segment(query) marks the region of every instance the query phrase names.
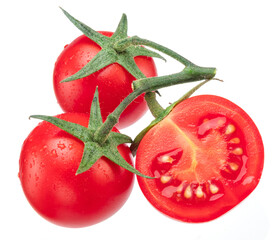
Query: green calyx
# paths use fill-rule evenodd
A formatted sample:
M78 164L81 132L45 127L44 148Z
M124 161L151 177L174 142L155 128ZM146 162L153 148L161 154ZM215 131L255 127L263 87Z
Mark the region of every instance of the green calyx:
M125 14L123 14L116 30L112 36L110 37L105 36L92 29L83 23L79 21L73 17L67 12L61 8L63 12L66 16L82 33L95 42L102 48L94 58L83 67L83 68L73 75L61 81L63 82L67 82L79 79L87 76L92 74L101 69L111 64L116 63L120 64L122 66L131 74L137 79L145 77L136 64L133 57L140 56L155 57L159 58L164 59L161 55L157 53L147 49L141 46L136 46L132 45L122 51L118 51L115 47L116 43L128 38L127 31L127 18Z
M38 115L33 115L29 117L39 119L49 122L74 136L84 142L84 149L82 159L76 174L79 174L84 172L91 168L93 165L100 157L105 156L116 164L124 168L133 173L143 177L151 178L147 176L142 174L131 165L125 161L125 160L120 154L117 148L119 144L127 143L131 143L132 139L128 136L117 132L110 132L103 143L100 144L95 138L94 135L98 128L100 128L103 124L99 103L98 91L97 88L92 102L89 123L87 128L81 125L70 122L54 117L50 116Z

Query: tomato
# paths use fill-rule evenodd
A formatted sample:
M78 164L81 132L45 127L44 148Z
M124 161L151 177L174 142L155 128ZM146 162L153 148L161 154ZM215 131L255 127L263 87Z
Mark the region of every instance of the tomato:
M54 71L53 78L54 90L59 104L65 112L89 112L96 86L98 86L100 103L103 119L104 119L119 105L122 100L132 92L131 84L136 79L120 65L116 63L110 65L84 78L69 82L59 83L64 79L74 74L87 64L101 49L99 45L98 45L87 37L82 35L66 46L56 61ZM148 108L144 99L144 95L141 95L126 108L122 114L116 127L121 128L127 127L135 122L141 117L142 117ZM152 58L139 56L135 58L135 62L143 73L148 77L156 76L157 74L155 65ZM112 32L100 32L108 37L112 36Z
M69 227L83 227L98 223L109 217L121 208L131 193L134 178L132 173L117 165L106 158L102 157L86 172L76 175L77 170L82 157L84 145L83 142L48 122L43 121L31 132L24 142L20 157L20 163L19 175L24 193L32 206L38 213L46 219L58 225ZM79 124L88 127L89 115L82 113L66 113L58 116L59 118ZM129 148L124 144L118 146L119 152L128 163L132 164L131 154Z
M226 99L217 96L203 95L190 98L177 105L169 115L151 129L142 140L137 151L136 168L144 174L155 177L154 179L137 178L142 191L151 204L164 214L176 219L187 222L202 222L215 219L234 207L251 193L257 185L260 179L263 167L264 155L263 143L259 132L251 118L238 106Z

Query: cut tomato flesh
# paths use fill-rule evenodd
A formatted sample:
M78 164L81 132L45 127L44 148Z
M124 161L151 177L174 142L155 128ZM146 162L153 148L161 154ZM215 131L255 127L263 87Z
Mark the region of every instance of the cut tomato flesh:
M177 149L159 154L153 161L151 169L152 173L156 178L156 184L163 196L169 196L178 202L182 201L188 204L192 201L196 204L203 201L218 199L218 197L223 195L223 185L227 184L229 179L239 181L246 172L241 171L246 162L247 156L244 148L243 137L241 131L225 117L217 116L218 117L206 118L198 126L197 136L189 136L189 133L185 133L185 129L179 128L169 117L164 120L167 133L169 132L170 136L175 136L175 145L179 145Z
M137 169L145 174L156 177L152 180L138 177L138 181L143 192L150 202L160 210L170 216L184 221L195 222L207 221L216 218L235 206L241 201L256 187L261 175L263 164L263 147L260 135L254 123L243 110L227 100L214 96L201 96L189 99L181 103L163 120L146 134L138 149L136 164Z

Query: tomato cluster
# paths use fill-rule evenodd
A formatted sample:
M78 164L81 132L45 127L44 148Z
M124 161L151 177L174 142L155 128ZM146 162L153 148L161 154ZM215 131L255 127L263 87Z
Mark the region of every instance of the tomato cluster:
M204 222L217 218L234 207L251 193L259 182L263 168L264 150L260 133L251 118L238 106L226 99L217 96L203 95L183 99L165 110L159 108L155 121L142 134L139 141L132 143L138 146L135 169L132 162L134 153L125 143L129 142L129 137L120 133L114 126L121 128L130 126L141 117L152 103L144 101L144 93L159 89L147 83L143 89L121 112L117 111L126 99L138 91L132 84L138 77L154 82L159 86L156 68L152 57L158 55L141 47L130 45L148 41L128 38L126 34L126 18L123 16L116 32L96 32L72 17L64 11L65 15L79 28L85 33L66 46L56 61L53 77L54 90L59 104L65 113L49 118L35 117L44 120L29 135L23 144L19 162L19 176L23 190L32 207L44 218L58 225L69 227L83 227L98 223L111 216L122 207L131 192L135 173L140 187L145 196L153 206L166 215L185 222ZM187 67L180 73L167 78L162 78L166 83L162 87L171 85L170 80L187 82L213 78L216 70L208 68L205 74L202 69L182 57L175 57ZM149 44L172 56L177 54L159 45ZM75 74L80 75L72 81L63 81ZM90 65L94 61L98 61L100 68ZM132 44L123 48L121 44L128 41Z

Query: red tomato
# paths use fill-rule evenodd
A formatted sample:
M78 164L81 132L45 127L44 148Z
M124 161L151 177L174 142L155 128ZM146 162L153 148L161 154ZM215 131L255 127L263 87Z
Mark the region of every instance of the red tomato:
M28 200L32 206L41 216L54 223L62 226L71 227L82 227L92 225L104 220L112 215L121 208L130 195L133 184L133 174L110 161L104 157L100 158L89 170L79 175L75 175L82 157L84 144L79 140L68 133L49 123L44 121L39 124L30 134L25 141L22 147L20 158L20 166L19 175L24 192ZM65 120L80 124L87 127L89 119L88 114L66 113L57 117ZM130 149L123 144L118 147L119 151L126 161L132 164Z
M59 104L65 112L89 112L96 86L98 86L100 103L103 119L105 119L119 104L122 100L132 92L131 84L136 79L119 64L112 64L97 72L84 78L69 82L61 83L59 82L74 74L84 66L101 50L100 46L85 36L82 35L66 46L58 58L55 65L53 77L55 93ZM143 95L140 96L128 106L122 114L116 127L123 128L132 124L140 118L147 111L147 106ZM156 76L157 74L155 65L152 58L139 56L135 57L135 61L142 72L148 77ZM113 34L109 32L100 32L109 37Z
M136 166L138 170L144 174L155 177L155 179L147 179L138 177L139 184L144 194L151 204L166 215L185 222L202 222L215 219L234 207L252 192L259 182L263 168L264 152L262 140L258 130L251 118L239 107L228 100L217 96L204 95L190 98L177 105L170 114L148 132L142 140L137 152Z

